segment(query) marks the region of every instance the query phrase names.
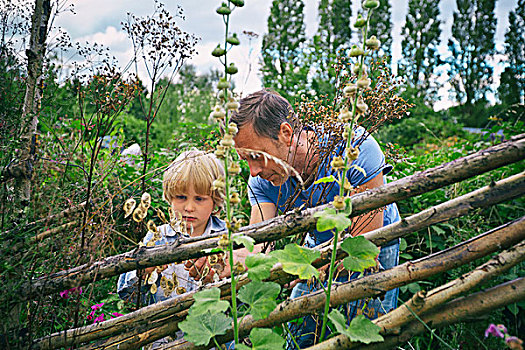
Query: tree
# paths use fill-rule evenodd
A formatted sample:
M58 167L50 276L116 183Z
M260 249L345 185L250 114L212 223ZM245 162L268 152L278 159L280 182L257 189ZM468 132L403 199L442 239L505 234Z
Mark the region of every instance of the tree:
M524 104L525 88L525 0L518 0L517 8L509 13L509 27L505 36L505 54L507 57L507 66L501 75L500 81L500 85L498 89L498 94L501 101L506 104Z
M426 100L433 100L437 92L436 86L431 86L431 76L435 73L435 69L440 61L437 55L437 48L441 31L440 26L442 21L438 20L439 14L439 2L428 0L410 0L405 24L402 30L402 47L403 59L399 66L399 73L406 78L408 87L414 97Z
M456 0L458 11L453 14L452 36L448 45L452 54L448 61L450 66L449 73L453 93L457 102L466 106L469 111L476 102L485 100L487 94L491 89L493 69L491 61L495 52L494 38L497 20L494 13L495 5L495 0Z
M315 72L312 78L311 85L312 89L318 94L332 96L334 92L335 77L336 73L332 65L336 64L338 55L340 50L344 50L350 47L352 32L350 20L352 12L351 7L351 1L347 0L321 0L318 8L320 21L317 33L314 37L312 43L312 54L315 68Z
M388 0L380 0L380 6L374 10L374 15L370 19L370 23L369 28L368 37L374 35L380 40L381 44L380 50L373 53L376 58L380 56L385 56L390 63L391 58L392 36L392 30L391 9L390 4Z
M268 20L268 32L263 36L262 51L262 78L264 86L274 89L292 102L293 97L306 91L306 81L309 68L304 63L306 57L304 52L306 39L305 33L304 14L304 4L302 0L283 0L285 1L273 0L271 10Z

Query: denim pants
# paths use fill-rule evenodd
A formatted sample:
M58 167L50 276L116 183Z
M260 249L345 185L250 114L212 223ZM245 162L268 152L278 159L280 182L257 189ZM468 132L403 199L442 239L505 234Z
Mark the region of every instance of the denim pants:
M362 314L369 319L374 319L396 308L399 290L397 288L387 292L384 296L353 301L345 305L339 307L349 322L358 314ZM319 337L321 324L312 316L305 316L300 323L289 323L290 330L300 348L308 347L314 345L315 340ZM398 265L399 261L399 240L394 240L381 248L378 260L380 264L380 270L386 270ZM290 298L292 299L309 294L321 288L309 286L304 282L296 285L293 289ZM346 282L357 278L360 273L352 273L348 279L348 275L338 278L336 282ZM287 339L287 349L296 349L295 344L289 339ZM330 334L328 329L326 334ZM325 282L325 288L327 283Z

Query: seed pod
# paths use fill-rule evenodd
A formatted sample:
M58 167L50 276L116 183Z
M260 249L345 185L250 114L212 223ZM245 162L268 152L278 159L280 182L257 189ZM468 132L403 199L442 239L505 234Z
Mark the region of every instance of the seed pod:
M180 286L181 287L177 287L176 292L179 295L186 293L186 289L184 287Z
M233 97L232 96L231 92L229 90L225 90L223 89L218 92L218 96L217 97L222 100L225 100L224 96L224 91L226 91L226 96L229 98Z
M361 77L356 83L357 87L361 89L365 89L369 87L371 85L371 81L370 78L365 77Z
M226 154L225 147L220 145L219 144L214 152L214 153L219 159L223 159L224 158Z
M135 210L136 203L135 199L131 198L130 198L124 203L123 208L124 212L125 210L125 214L124 218L126 218L133 213L134 208Z
M151 197L149 193L148 192L144 192L141 197L141 203L145 208L149 208L151 204Z
M365 44L367 47L368 48L372 50L376 50L379 49L380 45L380 41L375 37L377 36L371 36L370 38L366 40Z
M365 103L363 99L358 99L356 106L356 111L360 114L364 114L366 113L368 109L368 105Z
M352 71L355 75L359 75L359 72L362 71L362 74L365 75L367 74L367 67L365 64L361 64L357 63L355 64L354 65Z
M240 42L238 38L236 33L232 34L234 35L228 37L226 40L229 44L234 45L236 46L240 44Z
M220 57L226 54L226 50L220 47L220 44L218 44L216 48L212 51L212 56L216 57Z
M238 193L237 192L233 192L230 197L230 203L232 203L234 205L239 204L241 200Z
M378 0L365 0L362 5L364 9L373 9L377 8L380 5Z
M240 105L239 102L235 101L234 99L230 99L230 101L226 103L226 108L229 110L236 110L238 109Z
M152 284L150 288L150 293L152 294L156 294L156 293L158 289L157 290L157 286L156 284Z
M233 162L228 168L228 174L233 176L238 175L241 171L241 169L238 163Z
M164 213L161 209L157 209L157 216L159 217L163 224L169 223L168 222Z
M218 261L218 256L216 255L211 255L209 256L208 257L208 261L210 265L213 265L217 263Z
M357 18L354 24L354 27L357 28L361 28L365 26L366 24L366 19L360 14L358 14Z
M338 171L343 169L344 167L344 161L341 156L338 156L334 157L331 163L331 166L333 170Z
M344 186L344 190L348 192L349 191L353 190L354 188L349 181L345 181Z
M334 197L334 201L332 203L335 209L342 210L344 210L346 205L345 204L344 197L338 196L338 195Z
M230 0L231 3L238 7L243 7L245 3L244 4L244 0Z
M160 280L160 287L164 289L166 288L168 279L167 278L166 276L162 276Z
M210 118L212 118L214 119L218 122L224 119L225 115L225 113L223 109L218 105L217 104L214 108L214 109L210 114Z
M230 87L230 83L225 79L227 78L221 78L218 83L217 88L220 89L226 89Z
M147 226L148 230L154 233L157 233L157 228L154 222L152 221L154 220L150 220L147 222Z
M223 179L221 178L214 180L212 184L212 190L223 190L225 187L225 183Z
M238 262L234 265L234 270L235 274L240 274L246 271L245 267L242 263Z
M228 74L233 75L237 73L238 72L238 68L232 63L226 68L226 70Z
M153 270L147 280L147 284L152 284L156 283L156 282L158 278L158 274L156 270Z
M142 220L146 217L147 213L147 209L140 205L134 210L133 215L133 220L138 223L142 222Z
M358 158L359 154L359 149L355 147L348 147L346 151L347 159L350 161L352 161Z
M230 242L227 235L221 235L221 236L218 242L218 247L221 249L228 249Z
M341 112L338 116L339 120L340 120L345 123L350 121L352 117L352 113L347 109L349 108L343 108Z
M218 14L223 15L228 15L232 12L230 8L228 7L226 3L223 2L220 7L217 8L216 11Z
M232 147L235 143L231 134L225 134L223 138L220 142L220 146L221 145L226 148Z
M349 56L352 57L357 57L363 55L364 55L364 51L360 48L355 45L353 45L349 53Z
M232 122L228 124L228 133L233 134L231 135L236 135L238 131L238 128L236 123Z
M349 84L348 86L347 84L343 90L343 94L344 93L346 97L350 97L354 96L358 89L356 85L354 84Z

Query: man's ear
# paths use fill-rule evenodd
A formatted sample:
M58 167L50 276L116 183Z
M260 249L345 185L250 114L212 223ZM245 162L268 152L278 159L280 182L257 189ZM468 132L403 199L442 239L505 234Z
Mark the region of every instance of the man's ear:
M280 126L280 131L278 137L280 142L282 142L288 146L289 147L290 147L292 142L293 136L293 129L291 125L287 122L283 122Z

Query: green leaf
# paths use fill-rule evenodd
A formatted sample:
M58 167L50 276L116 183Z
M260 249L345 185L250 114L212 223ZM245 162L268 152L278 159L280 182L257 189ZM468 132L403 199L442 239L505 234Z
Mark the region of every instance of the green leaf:
M253 349L243 344L239 344L235 346L235 349L238 350L249 350Z
M344 201L345 201L345 207L344 212L348 217L352 212L353 208L352 205L352 201L351 197L346 197Z
M335 325L337 332L347 336L352 341L362 342L363 343L368 344L372 342L379 342L384 340L382 336L379 333L381 328L373 323L362 315L357 315L350 323L350 325L347 329L345 318L338 310L334 309L329 313L328 317L333 323Z
M229 302L220 299L220 289L215 287L215 288L206 289L195 294L194 297L195 302L194 303L189 310L189 314L193 316L197 316L209 312L213 314L223 312L227 310L229 306Z
M375 260L379 253L379 248L362 236L355 237L350 237L344 240L341 244L341 248L348 253L348 257L343 260L343 264L346 269L357 272L363 272L367 268L372 267L376 265L376 260Z
M319 179L314 182L314 186L316 184L325 183L329 183L337 181L335 177L332 175L324 177L323 177Z
M233 241L238 244L242 244L249 252L252 252L254 248L254 246L255 240L251 237L245 235L241 235L239 236L235 236L233 237Z
M348 218L346 213L342 212L338 213L334 208L328 208L323 211L315 213L314 216L318 218L316 225L316 229L321 232L334 229L334 228L341 232L351 225L352 221Z
M320 258L320 252L312 250L307 248L301 247L296 244L289 244L285 246L284 250L277 250L270 253L270 255L278 259L283 266L283 270L288 273L299 276L300 279L308 279L313 276L318 277L319 272L310 264L316 259Z
M261 328L253 328L251 332L249 337L252 343L252 350L272 350L283 349L285 341L282 337L275 333L271 329Z
M241 302L248 304L251 308L250 312L256 320L266 318L277 306L276 299L280 292L281 288L279 284L272 282L262 282L252 281L240 289L238 297Z
M259 253L258 254L250 255L246 257L245 263L248 270L248 277L253 281L262 281L270 276L270 271L273 266L277 261L277 259L273 257Z
M232 319L221 313L216 313L214 314L207 312L199 315L190 315L183 321L179 323L179 329L183 331L185 334L184 338L188 341L196 345L207 345L214 336L225 334L226 332L231 326Z
M399 246L399 249L400 251L404 251L407 247L407 243L405 239L403 238L401 238Z

